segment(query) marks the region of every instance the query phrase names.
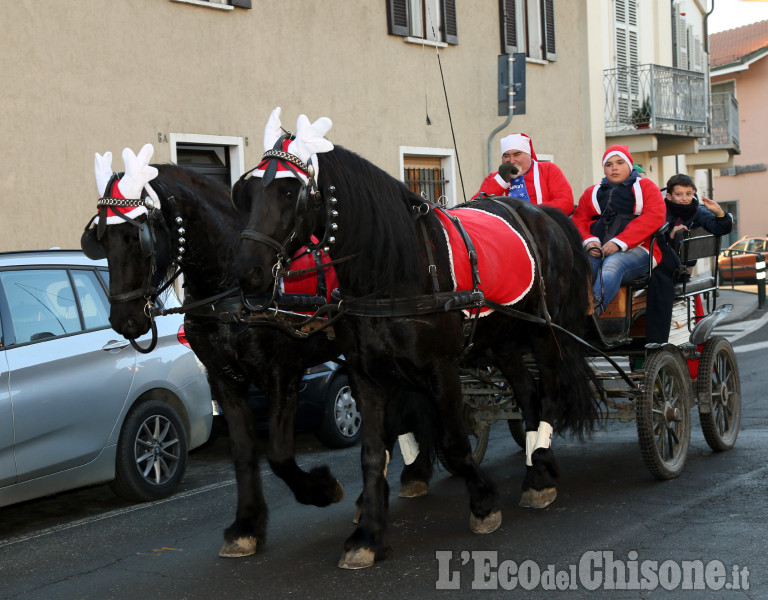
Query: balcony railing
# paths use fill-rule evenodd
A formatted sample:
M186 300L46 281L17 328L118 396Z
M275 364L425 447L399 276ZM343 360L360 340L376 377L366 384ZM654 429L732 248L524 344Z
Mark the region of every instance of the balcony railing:
M605 125L607 134L625 134L635 130L648 129L652 131L688 136L701 136L706 134L707 124L707 94L708 88L704 74L655 64L647 64L604 70L605 110Z
M711 128L709 140L704 139L703 146L708 149L723 148L739 151L739 115L738 102L732 93L728 92L712 93L710 105L711 113Z

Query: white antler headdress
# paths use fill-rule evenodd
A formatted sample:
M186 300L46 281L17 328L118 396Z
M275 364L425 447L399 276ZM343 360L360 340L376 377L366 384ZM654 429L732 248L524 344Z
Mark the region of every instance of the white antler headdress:
M149 195L152 199L155 207L160 208L159 198L148 183L158 175L158 170L148 164L154 152L153 144L145 144L136 156L130 148L125 148L122 153L125 169L124 175L110 191L105 189L112 174L112 155L108 151L102 156L96 153L95 158L95 172L98 190L101 196L110 195L116 198L121 198L129 200L141 200L142 189L146 188ZM119 224L125 221L113 213L117 211L130 218L134 218L147 213L146 205L142 204L138 206L128 206L124 207L110 206L107 213L107 224Z
M315 184L317 182L319 168L317 153L327 152L333 150L333 143L324 138L332 126L332 121L324 116L313 123L303 114L298 117L295 139L289 142L284 142L281 150L298 159L305 167L311 163L314 171ZM309 178L309 173L294 160L288 160L290 167L286 166L284 159L275 158L275 154L269 155L275 150L274 146L282 135L282 130L280 118L281 108L277 106L272 112L265 127L264 140L265 156L257 167L251 174L256 177L264 177L270 161L277 161L277 165L272 167L273 175L268 175L276 178L289 177L296 177L306 184Z

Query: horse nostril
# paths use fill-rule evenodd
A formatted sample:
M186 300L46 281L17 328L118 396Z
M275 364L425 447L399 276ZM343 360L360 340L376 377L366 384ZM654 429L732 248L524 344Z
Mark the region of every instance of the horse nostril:
M265 282L265 273L263 268L257 266L253 266L241 271L239 278L241 286L246 293L256 293L261 292Z

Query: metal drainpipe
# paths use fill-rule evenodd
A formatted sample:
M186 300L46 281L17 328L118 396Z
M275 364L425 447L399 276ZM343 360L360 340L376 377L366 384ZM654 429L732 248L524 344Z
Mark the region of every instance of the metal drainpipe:
M514 58L507 61L508 67L508 80L509 84L508 89L508 114L506 120L500 126L493 130L488 139L488 172L490 173L494 172L494 167L492 159L493 153L493 139L495 135L509 125L513 117L514 109L514 95L513 68Z
M714 10L715 4L715 0L712 0L712 8L705 14L704 25L704 43L705 47L704 49L708 59L707 66L707 90L711 90L711 84L709 80L709 54L708 31L708 19ZM707 169L707 183L711 197L714 201L715 198L713 186L713 176L712 169ZM711 92L708 99L707 104L711 111L710 103L711 97Z

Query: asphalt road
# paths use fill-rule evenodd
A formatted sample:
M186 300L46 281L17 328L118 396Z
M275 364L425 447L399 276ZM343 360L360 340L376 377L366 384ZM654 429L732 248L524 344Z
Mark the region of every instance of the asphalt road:
M347 571L336 568L344 540L353 530L354 501L360 490L359 449L327 451L309 434L299 437L301 465L329 464L346 489L344 501L325 509L297 505L284 485L265 466L262 470L270 517L268 544L252 558L220 559L221 531L231 522L235 504L235 485L225 436L193 453L181 491L165 501L134 506L116 499L104 485L0 509L0 599L108 599L309 598L489 598L518 596L525 598L768 598L768 568L764 557L768 539L768 463L768 409L764 400L768 377L763 356L768 345L768 317L758 314L763 320L730 324L722 332L734 340L741 373L743 409L741 434L733 451L713 454L703 439L694 409L692 438L685 472L675 480L660 482L651 477L641 458L634 423L610 422L585 443L555 438L554 443L562 473L557 502L542 511L518 508L519 486L524 471L523 456L502 423L495 426L483 466L493 475L503 496L503 524L497 532L481 537L468 531L468 498L462 481L438 468L427 497L404 500L396 497L401 460L395 455L389 470L391 556L362 571Z

